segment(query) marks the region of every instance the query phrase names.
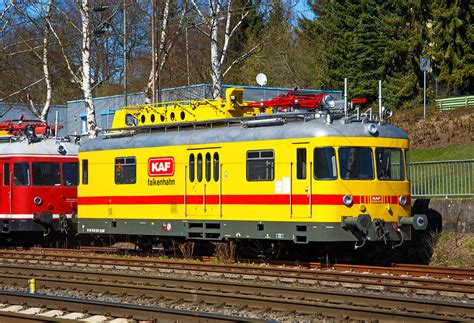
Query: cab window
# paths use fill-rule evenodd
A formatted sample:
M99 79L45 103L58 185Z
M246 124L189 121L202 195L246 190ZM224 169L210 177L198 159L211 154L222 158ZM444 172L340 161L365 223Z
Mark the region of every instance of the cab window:
M404 180L405 175L403 159L403 154L401 149L391 148L377 148L375 151L376 156L377 178L380 180L390 180L395 181Z
M28 186L30 183L30 181L29 164L24 162L17 162L19 163L14 163L14 185L17 186Z
M322 148L315 148L314 151L314 179L321 180L333 180L337 178L336 161L335 152L333 148L329 147L324 147Z
M74 162L66 162L64 163L63 164L63 182L64 186L77 186L78 184L79 170L78 163Z
M60 166L59 162L32 162L32 168L33 186L57 186L61 185L60 178Z
M339 154L339 158L340 174L342 179L349 180L369 180L374 178L374 173L373 160L372 149L368 147L342 147L338 149Z
M115 184L132 184L136 183L136 157L119 157L115 159Z

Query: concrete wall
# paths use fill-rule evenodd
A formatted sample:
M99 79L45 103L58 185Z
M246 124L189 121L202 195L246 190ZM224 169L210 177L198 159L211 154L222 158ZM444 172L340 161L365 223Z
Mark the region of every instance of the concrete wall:
M432 215L440 214L442 221L442 230L448 232L455 232L466 233L464 232L474 233L474 199L465 198L461 199L430 199L428 207L433 211Z

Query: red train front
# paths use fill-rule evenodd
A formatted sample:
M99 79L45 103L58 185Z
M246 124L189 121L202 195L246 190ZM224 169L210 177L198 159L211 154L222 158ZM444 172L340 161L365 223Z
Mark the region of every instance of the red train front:
M77 208L78 163L77 157L78 145L74 142L67 139L50 137L50 129L45 123L34 121L5 121L0 124L0 186L0 242L12 237L26 237L33 242L37 238L55 237L59 234L67 234L71 230Z

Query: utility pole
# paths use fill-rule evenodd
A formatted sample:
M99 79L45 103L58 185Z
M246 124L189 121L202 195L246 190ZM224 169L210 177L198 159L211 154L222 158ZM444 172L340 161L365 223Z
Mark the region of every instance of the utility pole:
M423 90L424 88L423 95L423 118L426 119L426 85L427 73L430 67L430 58L428 57L421 57L420 62L420 67L424 74L424 85Z
M151 47L152 47L151 51L152 55L152 73L153 77L152 82L152 102L153 106L155 104L156 94L156 69L155 64L156 66L155 47L155 0L151 0L151 32L152 42Z
M125 0L123 0L123 53L124 85L124 106L128 106L128 68L127 45L127 28L126 9L126 5Z
M126 0L122 0L123 10L123 70L124 102L124 106L128 106L128 57L127 53L128 49L127 42L127 31L126 6L127 8ZM98 36L105 33L110 26L109 22L103 21L95 28L93 32ZM94 5L92 10L95 12L103 12L109 8L110 6L99 4L98 5Z
M186 16L185 33L185 38L186 56L186 62L187 78L187 82L188 88L190 85L190 76L189 57L189 52L188 33L188 21Z

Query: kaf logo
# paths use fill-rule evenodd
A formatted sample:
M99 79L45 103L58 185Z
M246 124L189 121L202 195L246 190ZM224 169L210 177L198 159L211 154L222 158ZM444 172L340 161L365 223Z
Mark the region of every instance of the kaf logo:
M174 167L175 163L173 157L158 157L156 158L150 158L148 161L148 175L151 177L169 176L173 176L174 174Z
M382 203L382 196L378 195L372 195L371 198L372 203Z

